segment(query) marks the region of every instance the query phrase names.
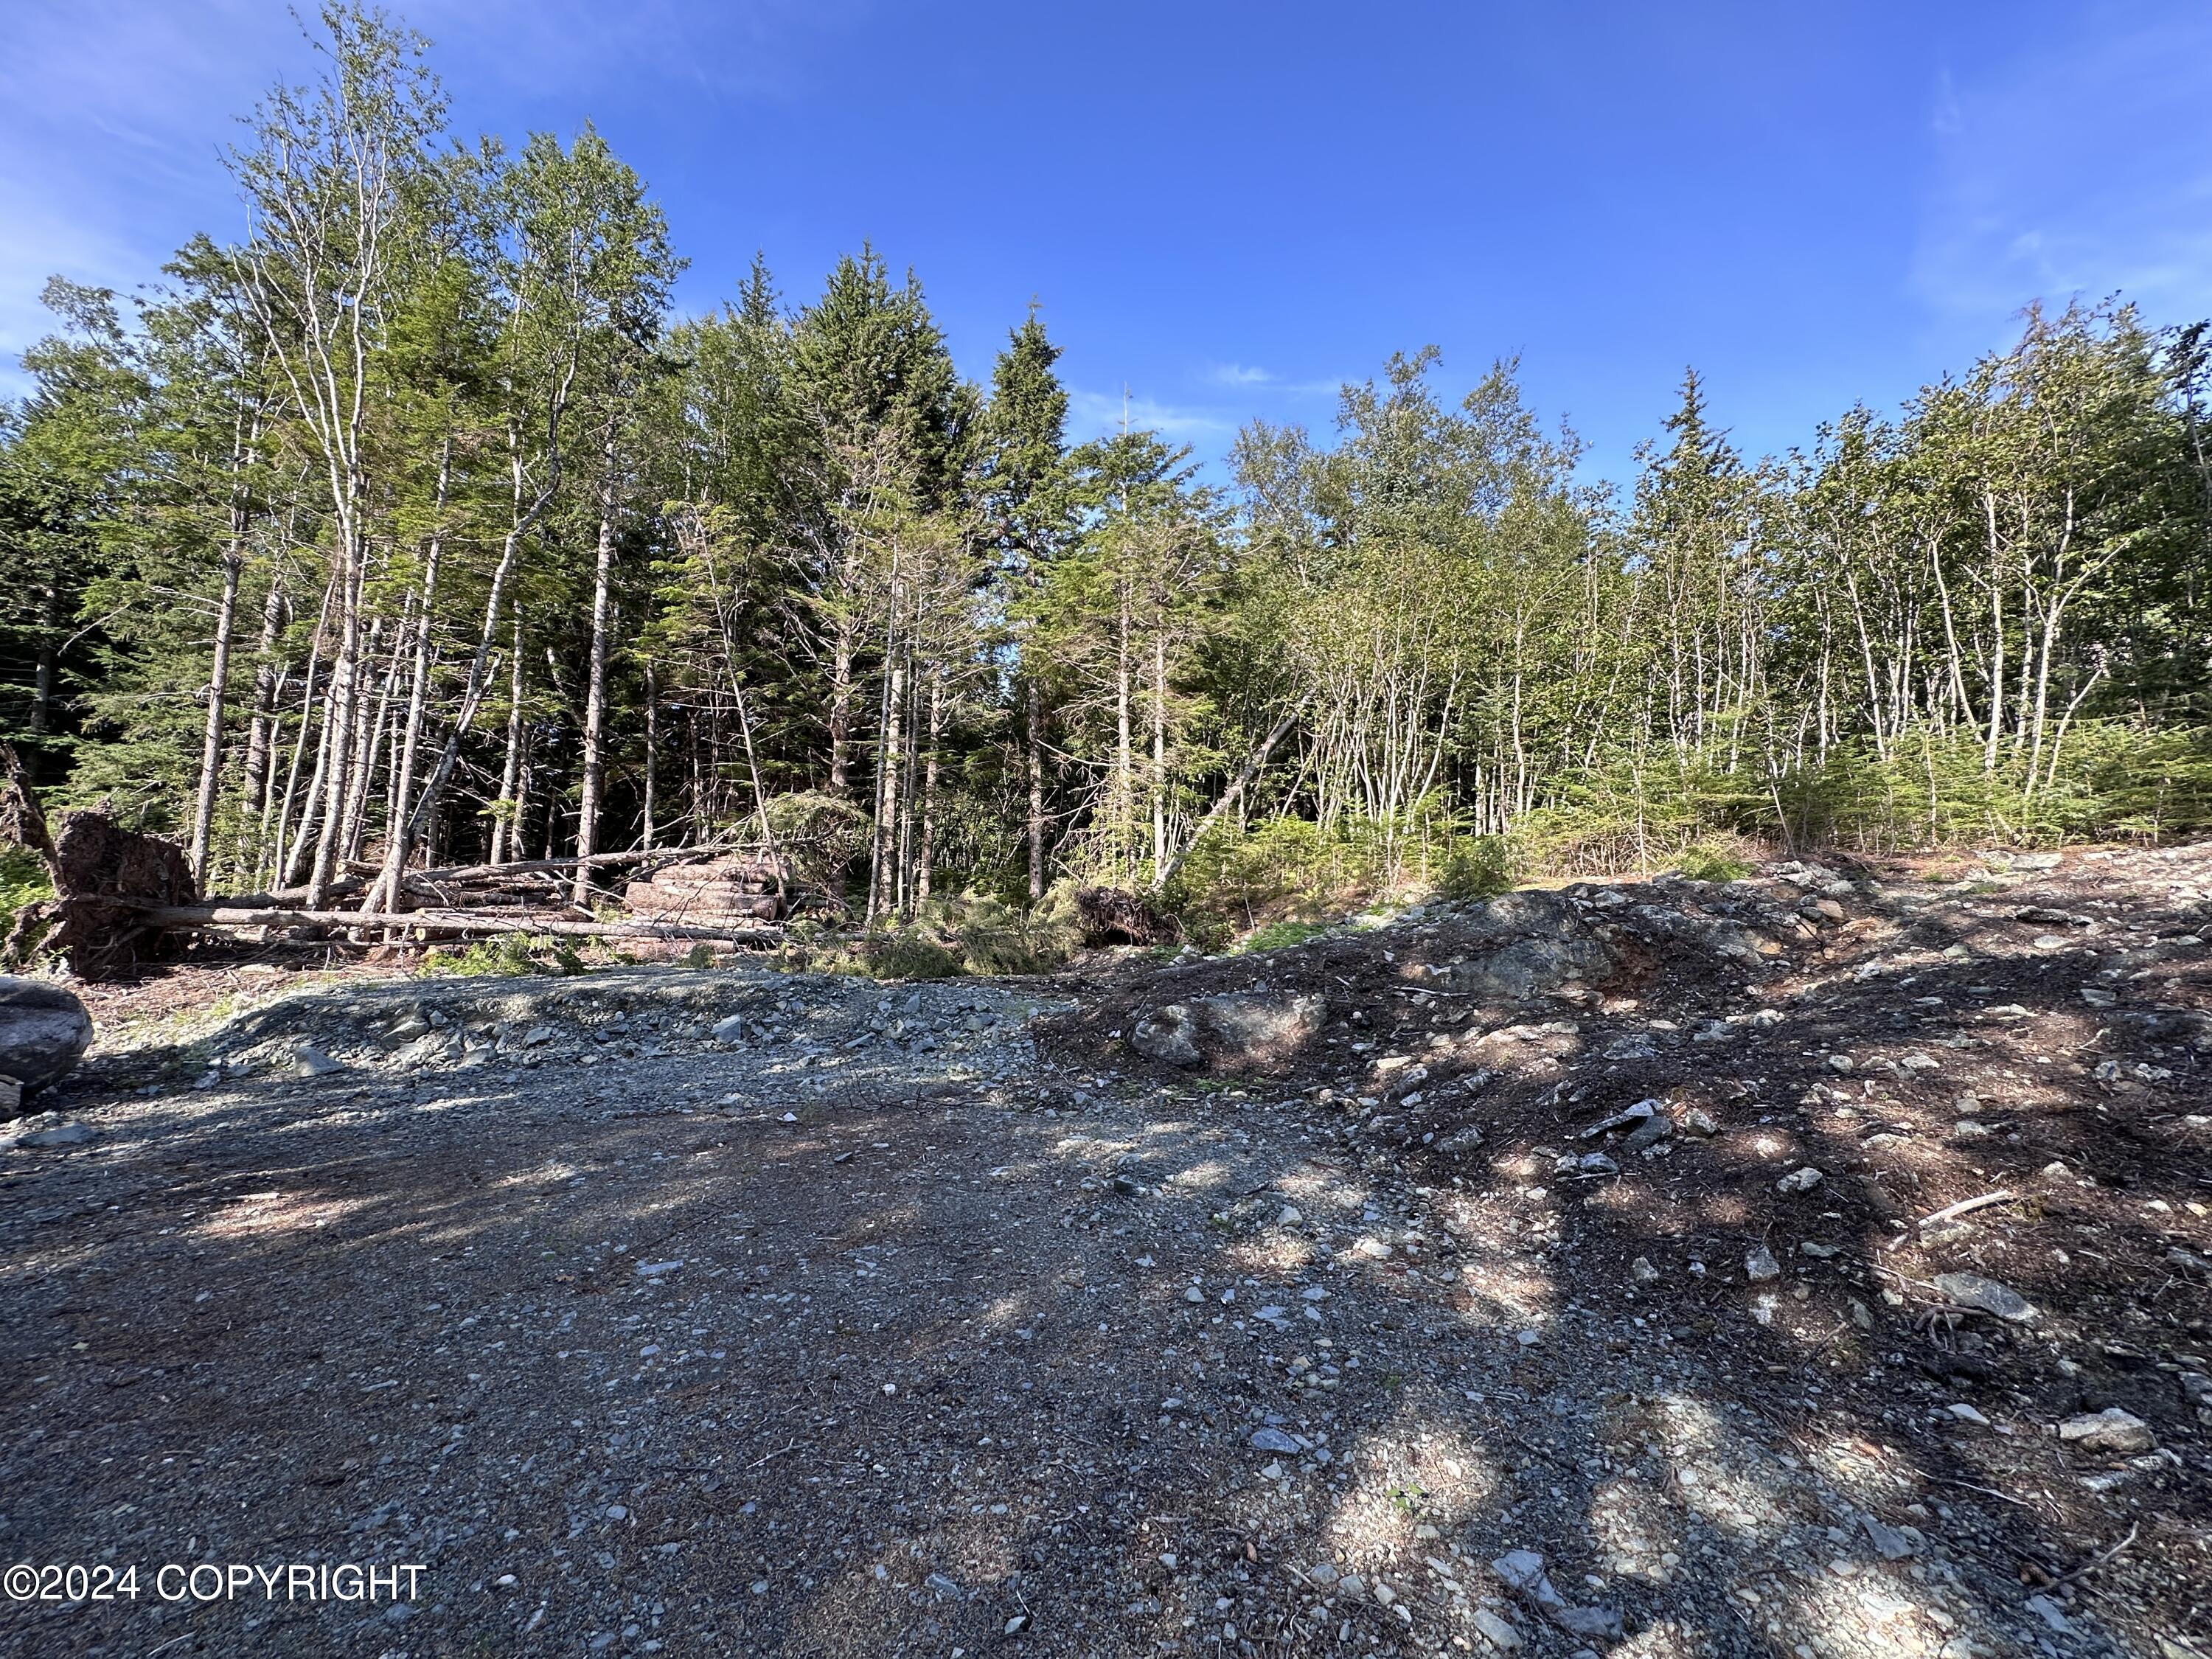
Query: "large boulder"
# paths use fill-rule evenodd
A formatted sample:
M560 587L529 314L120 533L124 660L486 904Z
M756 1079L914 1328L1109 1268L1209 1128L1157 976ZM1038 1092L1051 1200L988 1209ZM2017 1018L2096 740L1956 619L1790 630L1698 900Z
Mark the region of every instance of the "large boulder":
M1445 966L1443 977L1448 988L1459 994L1504 1001L1527 1001L1571 982L1597 982L1607 978L1621 966L1619 952L1565 893L1542 890L1523 890L1503 895L1467 912L1454 932L1451 943L1465 953Z
M24 1097L64 1076L75 1066L91 1041L94 1026L83 1006L71 992L46 981L0 975L0 1119L19 1115Z
M1249 992L1229 994L1154 1006L1141 1012L1131 1026L1130 1044L1139 1053L1161 1062L1187 1068L1204 1065L1219 1073L1264 1070L1289 1061L1317 1035L1326 1017L1326 1001L1320 994Z

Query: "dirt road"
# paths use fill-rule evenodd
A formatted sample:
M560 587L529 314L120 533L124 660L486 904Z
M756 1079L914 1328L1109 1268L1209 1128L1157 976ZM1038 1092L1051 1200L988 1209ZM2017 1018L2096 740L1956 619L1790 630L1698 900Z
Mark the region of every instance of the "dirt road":
M2007 1380L1974 1384L1908 1362L1935 1338L1877 1292L1879 1249L1814 1205L1793 1234L1771 1222L1775 1170L1746 1154L1747 1197L1705 1192L1668 1241L1626 1199L1644 1176L1620 1144L1566 1126L1545 1147L1496 1115L1478 1155L1440 1162L1418 1133L1386 1144L1314 1100L1311 1068L1248 1081L1113 1060L1129 983L951 983L918 988L728 972L627 970L572 981L350 984L264 1008L189 1043L174 1032L98 1064L64 1105L78 1143L13 1148L0 1160L0 1556L9 1564L106 1566L0 1609L6 1654L2142 1654L2196 1659L2206 1626L2204 1444L2186 1401L2150 1420L2134 1468L2052 1432L2053 1407ZM2184 1265L2161 1303L2179 1352L2203 1344L2203 1278ZM333 1565L416 1568L410 1598L343 1599ZM1653 1041L1717 1077L1753 1069L1741 1052ZM2001 1322L1966 1346L1990 1361L2030 1341ZM1611 1176L1554 1164L1614 1146ZM1607 1206L1634 1212L1641 1270ZM1530 1066L1559 1054L1540 1036L1521 1045Z

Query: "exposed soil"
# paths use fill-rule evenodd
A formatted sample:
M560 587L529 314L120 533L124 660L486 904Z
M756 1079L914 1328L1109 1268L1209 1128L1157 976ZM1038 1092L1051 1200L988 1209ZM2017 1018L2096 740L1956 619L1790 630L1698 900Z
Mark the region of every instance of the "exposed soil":
M1544 907L1432 910L1272 953L921 987L665 966L555 981L379 981L255 990L196 1022L189 975L101 1000L102 1046L38 1126L82 1122L88 1140L0 1152L0 1558L139 1566L138 1597L0 1609L0 1653L1473 1654L2212 1656L2212 849L2071 856L2057 870L1789 870L1742 884L1573 889ZM416 1601L162 1601L161 1564L423 1563ZM1231 996L1249 1042L1176 1067L1131 1048L1160 1011ZM1992 1298L1957 1273L2000 1282L2033 1306L2023 1322L1961 1305ZM2112 1407L2129 1415L2071 1442L2055 1425ZM1925 1226L1923 1217L1998 1191L2009 1197Z

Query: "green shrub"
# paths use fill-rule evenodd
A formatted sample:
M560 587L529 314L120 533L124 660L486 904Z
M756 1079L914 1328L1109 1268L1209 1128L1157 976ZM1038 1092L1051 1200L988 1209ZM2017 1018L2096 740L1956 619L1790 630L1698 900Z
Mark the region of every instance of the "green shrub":
M1495 897L1516 885L1514 863L1507 838L1501 835L1458 836L1449 844L1438 870L1436 888L1440 897L1456 902L1478 901Z
M1751 872L1751 866L1727 852L1705 842L1694 842L1686 848L1676 861L1676 867L1683 875L1693 880L1713 883L1722 883L1740 880Z
M1267 951L1291 947L1328 932L1326 924L1285 921L1269 924L1256 930L1243 939L1237 947L1240 953Z
M957 976L964 971L961 953L918 927L906 927L870 936L863 944L861 956L870 971L877 977L892 980L935 980Z
M770 797L767 803L767 817L779 850L787 860L799 883L833 893L840 890L846 873L865 853L872 827L872 818L857 804L836 795L809 791ZM749 816L728 824L723 832L729 840L754 842L760 834L757 818Z
M44 860L29 848L17 847L0 847L0 938L4 938L13 925L15 915L28 904L52 896L53 890Z
M586 966L570 941L558 935L529 935L517 932L503 933L460 947L436 949L426 953L422 970L427 974L469 977L494 977L550 975L569 975L586 972Z

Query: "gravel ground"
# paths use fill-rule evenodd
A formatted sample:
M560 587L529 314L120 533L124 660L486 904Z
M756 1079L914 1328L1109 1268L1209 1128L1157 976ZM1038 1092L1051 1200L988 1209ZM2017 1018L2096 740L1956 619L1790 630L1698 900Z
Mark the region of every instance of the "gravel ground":
M1447 995L1421 972L1453 943L1449 912L1264 956L1038 981L903 987L739 970L623 969L567 981L354 981L249 999L212 1029L171 1017L114 1032L50 1117L91 1132L0 1153L0 1559L106 1569L111 1599L71 1599L94 1575L0 1610L4 1654L1117 1654L2109 1655L2203 1659L2212 1562L2199 1377L2206 1345L2203 1060L2172 1018L2203 1008L2203 857L1921 884L1862 879L1817 918L1810 878L1626 890L1656 914L1737 917L1776 945L1764 964L1642 955L1607 985L1553 987L1543 1012ZM1129 1052L1144 1008L1259 987L1327 994L1328 1016L1293 1048L1186 1071ZM204 1601L177 1566L418 1565L411 1599L328 1600L258 1578ZM2032 1324L1961 1310L1929 1276L1976 1264L2035 1302ZM1654 1146L1582 1130L1642 1096L1678 1129ZM1917 1229L1923 1206L2040 1180L2033 1197ZM2061 1443L2057 1420L2121 1407L2143 1437ZM2066 902L2091 920L2049 935L2014 912ZM2077 994L2084 982L2144 1015L2131 1027ZM1776 1193L1812 1157L1824 1183Z

